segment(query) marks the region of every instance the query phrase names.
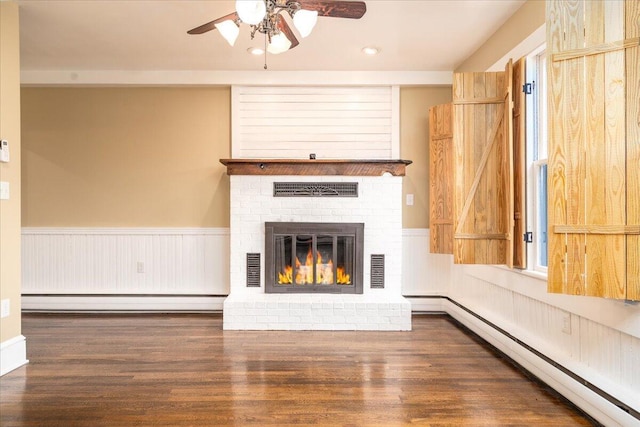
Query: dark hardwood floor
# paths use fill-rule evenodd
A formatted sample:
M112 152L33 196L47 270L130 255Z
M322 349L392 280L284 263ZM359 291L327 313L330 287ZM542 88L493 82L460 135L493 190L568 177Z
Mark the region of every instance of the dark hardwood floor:
M30 363L0 378L0 426L205 426L240 425L277 426L300 425L385 426L414 425L437 426L562 426L591 425L590 421L555 393L527 377L478 338L459 327L448 316L413 316L413 332L266 332L222 331L221 315L60 315L24 314L23 333L27 338L27 353Z

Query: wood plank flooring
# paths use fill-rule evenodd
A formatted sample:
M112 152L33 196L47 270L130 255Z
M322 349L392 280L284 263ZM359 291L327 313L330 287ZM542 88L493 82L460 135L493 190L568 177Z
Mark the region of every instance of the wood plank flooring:
M27 338L27 355L31 363L0 378L0 426L212 426L235 425L281 426L320 425L343 426L389 426L412 425L435 426L585 426L593 423L549 389L530 379L474 335L460 328L448 316L413 316L413 332L280 332L223 331L221 315L62 315L24 314L23 333Z

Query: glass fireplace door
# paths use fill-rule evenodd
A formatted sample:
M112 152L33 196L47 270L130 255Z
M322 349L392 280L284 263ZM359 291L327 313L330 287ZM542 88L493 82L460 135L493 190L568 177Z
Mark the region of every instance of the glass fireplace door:
M266 278L267 292L285 292L289 291L298 292L338 292L357 293L344 288L353 288L359 266L357 260L358 256L357 233L343 230L339 233L322 231L321 226L316 234L303 229L299 230L285 230L266 233L267 246L266 263ZM267 253L272 246L272 254Z

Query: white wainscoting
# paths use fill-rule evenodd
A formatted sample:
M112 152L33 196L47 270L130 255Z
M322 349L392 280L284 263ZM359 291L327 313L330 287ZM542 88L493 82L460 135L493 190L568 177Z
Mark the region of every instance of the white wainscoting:
M412 311L443 311L441 298L423 298L426 297L438 297L447 295L450 281L450 273L453 259L451 255L433 254L429 252L430 235L428 229L403 229L403 251L402 266L403 272L402 293L412 304Z
M345 86L341 87L311 86L232 86L232 157L237 158L306 158L314 152L318 159L386 159L399 158L399 88L395 86Z
M103 309L187 309L201 310L205 307L213 308L211 298L227 295L229 287L229 230L225 228L22 228L22 281L23 309L46 309L48 302L51 309L95 309L102 305ZM218 298L217 309L221 309L222 298ZM198 298L207 298L198 302Z

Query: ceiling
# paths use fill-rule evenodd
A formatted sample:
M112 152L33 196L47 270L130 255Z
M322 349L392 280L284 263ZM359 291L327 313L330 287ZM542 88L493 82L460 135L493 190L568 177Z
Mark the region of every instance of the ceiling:
M92 70L192 70L249 71L262 70L265 57L248 55L247 48L263 44L262 35L251 41L248 26L243 24L235 47L231 47L215 30L201 35L187 35L187 30L234 11L234 0L17 0L20 8L21 66L22 71L59 70L73 71ZM319 71L452 71L481 46L526 0L426 0L392 1L368 0L366 14L360 20L320 17L311 35L304 39L300 38L300 46L279 55L267 55L269 70L286 71L314 70ZM371 57L360 53L363 47L372 45L382 49L379 55Z

